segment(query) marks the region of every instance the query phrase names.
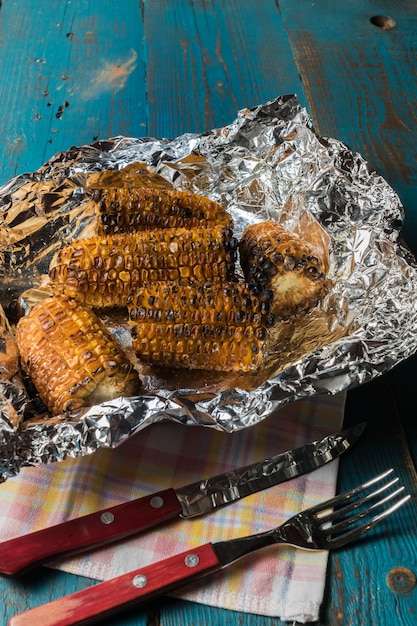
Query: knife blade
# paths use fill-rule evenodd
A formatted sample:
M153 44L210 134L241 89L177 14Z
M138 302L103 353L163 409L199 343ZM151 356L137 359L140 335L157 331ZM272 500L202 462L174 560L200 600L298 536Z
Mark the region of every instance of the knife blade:
M351 448L361 435L365 427L365 422L348 429L335 433L303 446L228 472L178 488L170 488L127 502L17 537L0 543L0 575L15 576L51 559L101 547L179 517L186 518L202 515L247 496L311 471L335 459Z

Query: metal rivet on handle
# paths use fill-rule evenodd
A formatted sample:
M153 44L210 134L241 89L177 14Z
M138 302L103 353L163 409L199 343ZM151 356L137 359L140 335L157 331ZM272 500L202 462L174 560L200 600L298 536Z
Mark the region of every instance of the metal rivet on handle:
M156 508L160 508L163 506L164 502L161 496L154 496L150 501L150 503L151 507Z
M146 586L147 582L147 580L146 576L142 575L136 575L133 579L133 585L138 588L142 588Z
M185 557L185 561L184 561L186 566L192 568L197 566L199 562L199 558L197 555L193 554L190 554Z
M115 517L113 513L109 511L108 511L101 513L100 519L103 524L110 524L114 521Z

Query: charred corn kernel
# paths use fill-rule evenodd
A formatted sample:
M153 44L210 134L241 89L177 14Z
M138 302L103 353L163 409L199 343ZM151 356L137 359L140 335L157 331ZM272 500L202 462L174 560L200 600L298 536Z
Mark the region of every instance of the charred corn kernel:
M271 316L263 314L263 304L242 283L186 285L155 283L141 288L135 291L129 304L129 316L132 332L132 344L140 359L153 364L168 366L227 371L248 371L258 369L262 363L264 356L264 344L267 334L267 326L273 322Z
M137 374L132 365L109 331L91 309L65 296L53 296L35 305L28 315L19 320L16 331L16 338L20 353L23 367L33 382L41 398L50 411L54 415L92 405L121 396L135 395L141 387Z
M163 228L177 228L182 227L191 228L217 225L232 228L233 222L230 215L221 204L199 195L190 192L165 189L152 189L141 187L127 189L114 187L105 189L93 190L92 196L96 203L96 211L98 218L98 233L102 235L126 232L135 232L145 230L153 230Z
M208 324L217 325L244 326L258 328L273 322L266 313L262 300L252 294L245 284L239 282L182 284L167 282L156 282L141 287L133 291L128 307L130 320L136 322L141 322L146 320L167 323Z
M62 293L94 307L126 306L131 290L143 284L161 280L199 282L208 280L223 281L234 275L237 243L230 229L215 227L211 229L170 229L93 238L77 241L61 249L52 265L49 273L54 293Z
M309 244L296 234L289 231L279 224L274 222L261 222L247 227L239 243L240 261L247 283L251 290L270 303L270 310L277 315L284 315L314 306L323 293L326 278L324 262L317 257L313 248Z

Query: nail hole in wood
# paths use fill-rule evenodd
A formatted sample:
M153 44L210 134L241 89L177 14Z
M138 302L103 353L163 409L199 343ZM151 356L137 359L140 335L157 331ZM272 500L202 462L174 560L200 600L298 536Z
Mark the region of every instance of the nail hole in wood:
M388 16L378 15L377 15L370 18L370 22L374 25L383 30L388 30L393 28L397 25L394 19Z
M396 593L401 594L408 593L412 591L416 586L417 581L414 573L409 569L402 566L398 566L391 569L388 573L386 577L386 582L389 588Z

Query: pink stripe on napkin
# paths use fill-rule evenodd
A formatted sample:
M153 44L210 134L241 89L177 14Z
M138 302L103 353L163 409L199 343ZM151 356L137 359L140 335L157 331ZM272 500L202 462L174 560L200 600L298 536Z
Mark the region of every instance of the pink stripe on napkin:
M102 449L89 456L24 470L0 486L0 539L10 538L172 486L177 487L256 461L304 444L340 429L343 422L345 394L334 396L320 395L285 406L255 426L233 433L226 433L199 426L192 427L170 422L156 423L141 431L115 450ZM273 528L300 510L331 497L335 493L338 461L334 461L324 467L251 496L203 517L186 520L179 519L104 549L51 563L51 567L100 580L105 580L208 541L223 540ZM318 620L326 579L327 553L302 551L286 546L276 546L251 555L217 574L193 584L175 595L185 599L227 609L278 617L283 620L305 622Z

